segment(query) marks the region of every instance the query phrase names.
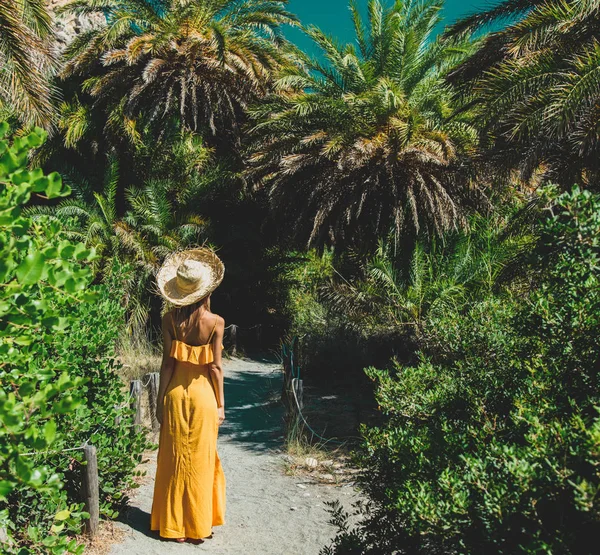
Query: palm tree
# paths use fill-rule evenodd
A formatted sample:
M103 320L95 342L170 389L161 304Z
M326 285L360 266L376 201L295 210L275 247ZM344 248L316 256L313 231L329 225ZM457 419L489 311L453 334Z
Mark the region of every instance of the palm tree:
M51 48L51 20L46 8L44 0L1 0L0 9L0 108L7 109L11 112L24 124L48 127L53 119L53 103L55 91L50 84L49 78L56 63Z
M138 133L137 121L142 115L146 123L158 122L177 113L183 127L215 136L235 138L246 104L269 91L271 73L285 62L285 42L281 30L282 24L294 23L295 19L285 8L287 0L162 0L75 0L64 9L79 14L104 13L108 25L81 35L67 51L62 77L83 77L83 90L89 92L97 105L109 105L106 127L118 124L134 142Z
M355 280L335 280L323 289L323 297L333 314L337 315L346 325L367 336L375 334L388 334L408 329L412 330L418 337L428 319L458 310L474 300L483 298L500 288L510 288L516 292L520 286L518 281L507 281L504 274L518 261L522 263L535 244L536 235L520 226L516 234L512 228L521 212L512 210L507 214L496 212L486 216L475 214L469 217L469 229L445 235L443 240L421 240L416 243L407 265L394 252L393 245L386 241L380 241L373 255L361 264L361 275Z
M453 110L450 91L443 79L448 70L474 49L468 39L442 41L434 39L434 29L440 20L441 0L398 0L388 9L378 0L369 0L367 22L363 21L355 2L350 4L358 48L351 44L341 45L313 26L305 30L320 50L323 61L298 53L296 66L284 71L277 81L278 93L251 110L252 126L248 173L257 190L265 191L275 212L282 218L294 241L312 246L360 244L375 246L378 239L393 229L397 241L403 233L440 233L462 223L469 194L461 155L469 151L477 142L476 132L464 115L448 122Z
M486 37L479 51L461 64L449 77L450 82L456 85L468 103L479 107L479 120L487 140L486 156L498 167L508 169L519 168L527 179L541 167L546 177L569 188L575 181L598 187L600 183L600 47L598 31L600 27L600 9L597 1L585 0L506 0L494 8L474 15L454 25L448 32L453 36L480 29L488 24L507 19L511 22L507 27Z

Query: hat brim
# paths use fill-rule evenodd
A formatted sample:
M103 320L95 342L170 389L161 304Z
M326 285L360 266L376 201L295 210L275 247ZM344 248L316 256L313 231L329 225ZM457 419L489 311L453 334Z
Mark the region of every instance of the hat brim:
M159 291L164 298L175 306L184 306L195 303L213 292L223 279L224 273L224 265L217 255L212 250L205 248L190 249L173 253L167 257L157 274L157 283ZM210 277L197 288L192 291L184 291L179 288L177 282L177 269L182 261L192 259L205 265L209 272Z

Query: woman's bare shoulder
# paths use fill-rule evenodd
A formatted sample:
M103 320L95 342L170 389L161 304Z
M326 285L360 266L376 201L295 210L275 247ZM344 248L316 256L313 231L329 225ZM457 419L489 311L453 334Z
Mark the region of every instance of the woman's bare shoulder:
M173 320L173 310L166 311L163 315L161 320L163 327L167 327L170 325Z
M172 319L174 311L175 310L171 309L164 313L162 317L162 321L169 321Z
M224 326L225 321L223 317L215 313L212 313L211 311L211 318L216 318L215 322L217 328L221 327L225 327Z

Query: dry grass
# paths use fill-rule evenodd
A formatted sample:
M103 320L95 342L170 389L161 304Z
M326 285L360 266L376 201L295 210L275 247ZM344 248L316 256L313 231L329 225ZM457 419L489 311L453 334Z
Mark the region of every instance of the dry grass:
M147 385L147 374L154 372L160 372L162 355L159 347L154 345L145 337L133 339L127 336L123 336L120 341L117 348L118 358L123 366L121 372L121 377L123 381L123 390L128 392L131 380L141 380L143 387L141 402L142 416L142 426L146 429L150 441L154 443L158 442L158 432L152 432L152 425L150 413L149 391Z
M284 458L286 469L286 474L293 476L299 476L310 478L316 482L338 485L352 483L356 480L356 475L361 471L352 464L351 447L349 443L333 446L325 442L309 442L306 435L298 434L295 439L286 443L286 454Z
M133 339L125 336L120 340L117 351L119 360L123 365L122 376L125 382L135 379L140 379L146 374L152 372L159 372L160 368L162 355L159 347L153 344L145 337Z
M125 532L121 529L112 521L101 521L97 532L93 539L88 538L87 536L77 536L76 538L78 542L86 545L85 552L86 555L107 555L110 551L112 545L123 540Z
M316 482L337 485L355 483L356 475L361 471L352 465L352 458L343 448L332 450L325 450L315 445L308 446L297 443L293 446L288 445L288 450L285 460L287 474L291 476L309 478Z
M357 431L362 420L371 416L370 408L363 398L351 395L346 391L341 391L324 393L318 387L304 386L304 407L302 411L305 419L315 431L317 436L300 421L295 429L290 430L286 444L286 472L291 475L309 477L320 483L341 484L353 483L360 472L353 460L352 451L362 439Z

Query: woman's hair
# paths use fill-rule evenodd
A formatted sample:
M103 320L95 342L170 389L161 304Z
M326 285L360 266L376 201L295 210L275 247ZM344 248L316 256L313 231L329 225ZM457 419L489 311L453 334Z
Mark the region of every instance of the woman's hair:
M202 307L204 307L210 311L210 295L207 296L192 304L174 308L173 317L175 324L179 327L183 326L188 329L193 320L198 321Z

